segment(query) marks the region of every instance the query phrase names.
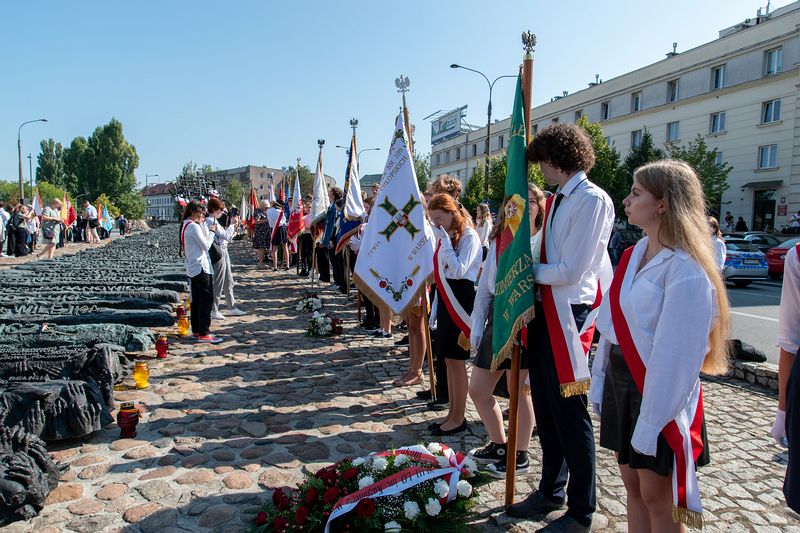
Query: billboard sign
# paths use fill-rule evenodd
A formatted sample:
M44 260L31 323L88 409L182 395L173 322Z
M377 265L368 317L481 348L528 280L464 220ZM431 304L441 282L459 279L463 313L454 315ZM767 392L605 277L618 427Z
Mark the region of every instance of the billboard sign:
M465 106L443 114L438 118L432 121L431 126L431 144L434 145L440 143L461 134L461 120L464 115L465 110L467 106Z

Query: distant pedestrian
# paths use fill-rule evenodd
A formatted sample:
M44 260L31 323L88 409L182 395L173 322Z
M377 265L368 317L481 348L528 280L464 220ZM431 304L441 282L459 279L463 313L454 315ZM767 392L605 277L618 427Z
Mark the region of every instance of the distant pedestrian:
M28 242L29 238L29 228L28 224L34 213L29 211L27 205L20 204L15 211L9 223L14 233L14 255L17 257L26 256L29 252Z
M734 218L731 213L730 211L726 211L725 218L724 216L724 220L725 232L729 232L733 231L734 227Z
M713 217L708 217L711 234L713 251L715 260L720 269L720 271L724 269L727 252L726 244L722 238L722 234L717 219Z
M0 257L6 257L7 228L6 227L10 219L10 214L6 210L4 202L0 202Z
M221 320L225 318L219 310L220 301L224 294L228 307L227 314L231 316L241 316L245 314L236 304L233 292L234 281L232 273L231 262L228 250L228 244L232 240L237 220L235 216L232 221L228 216L221 201L216 198L211 198L208 203L209 217L205 218L206 227L211 231L212 226L217 229L213 231L214 241L212 246L216 246L219 252L219 260L212 263L213 275L213 288L214 298L212 307L211 318L215 320Z
M735 231L740 232L746 232L748 231L748 227L745 221L744 221L743 217L739 216L737 220L735 227Z
M265 259L267 250L272 246L270 242L271 238L267 214L269 208L269 204L267 200L261 200L258 208L255 209L253 214L254 222L254 230L252 242L253 248L257 250L258 258L259 268L266 269Z
M86 221L86 228L87 242L94 244L98 244L100 241L97 231L100 226L97 209L87 200L83 200L84 214L84 218Z
M51 199L50 206L45 207L42 213L42 233L41 238L43 247L36 257L40 259L42 255L46 255L47 259L53 259L60 234L62 221L60 216L61 202L58 198Z

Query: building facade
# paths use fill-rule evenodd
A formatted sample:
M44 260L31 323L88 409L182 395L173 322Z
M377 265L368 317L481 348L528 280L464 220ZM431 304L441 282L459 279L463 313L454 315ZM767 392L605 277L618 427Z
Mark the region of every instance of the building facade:
M639 143L645 131L651 133L656 147L684 146L701 134L710 149L718 149L718 162L733 166L728 178L729 189L722 196L722 210L744 218L751 229L780 229L800 207L800 102L798 98L800 53L800 1L720 31L718 39L684 52L668 54L666 59L604 82L591 83L588 88L556 98L533 109L531 115L533 134L554 122L574 122L584 114L591 122L600 122L611 145L615 147L623 159ZM484 165L486 132L485 127L433 146L431 154L432 178L446 173L460 177L465 184L478 165ZM510 122L508 118L491 125L491 153L498 156L505 150Z
M146 219L169 220L175 220L175 212L176 201L172 191L172 183L159 183L144 188L141 193L147 204L146 215Z
M248 165L231 169L219 170L206 174L206 178L213 181L217 189L223 197L228 183L233 179L237 179L241 182L243 190L247 194L252 184L258 200L269 199L270 183L274 184L276 199L280 187L286 187L287 184L292 185L292 181L283 170L262 166ZM335 179L325 174L328 188L336 184ZM300 191L305 195L312 194L313 191Z

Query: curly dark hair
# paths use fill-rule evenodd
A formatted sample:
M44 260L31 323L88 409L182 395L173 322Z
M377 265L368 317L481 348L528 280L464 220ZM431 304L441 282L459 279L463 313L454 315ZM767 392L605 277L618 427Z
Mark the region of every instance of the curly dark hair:
M570 173L582 170L589 172L596 162L591 138L582 128L576 125L563 123L555 123L545 128L533 138L527 149L527 157L530 162L535 163L544 162L566 173Z

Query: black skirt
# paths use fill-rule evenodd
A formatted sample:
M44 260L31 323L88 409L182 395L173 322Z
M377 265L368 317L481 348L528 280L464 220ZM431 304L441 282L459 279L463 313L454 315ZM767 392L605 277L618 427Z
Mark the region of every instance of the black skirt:
M657 452L655 457L638 453L631 445L631 440L640 412L642 397L625 362L622 352L618 345L612 345L606 370L601 411L600 446L618 452L618 464L623 464L635 469L647 469L665 477L672 474L674 459L674 453L668 444L663 434L659 434L657 442ZM703 449L696 462L696 467L706 466L711 460L706 432L706 424L704 419L701 432Z
M471 357L469 351L460 347L458 341L461 331L450 316L450 315L440 293L437 308L437 323L435 356L448 359L467 360ZM465 279L445 279L450 287L454 296L468 314L471 314L473 308L475 295L475 286L473 281Z
M288 243L288 237L287 228L284 224L277 227L272 238L272 245L282 245Z
M478 347L474 363L476 367L488 370L491 370L491 363L493 356L493 309L494 305L492 301L489 307L488 319L480 345ZM529 369L529 353L526 347L522 347L520 354L520 368L525 370ZM511 368L511 358L509 357L499 365L498 370L505 370Z
M789 442L788 463L783 489L787 505L796 512L800 512L800 456L800 446L792 446L793 443L800 442L800 397L800 363L795 362L788 378L786 400L786 435ZM796 357L800 357L799 350Z

